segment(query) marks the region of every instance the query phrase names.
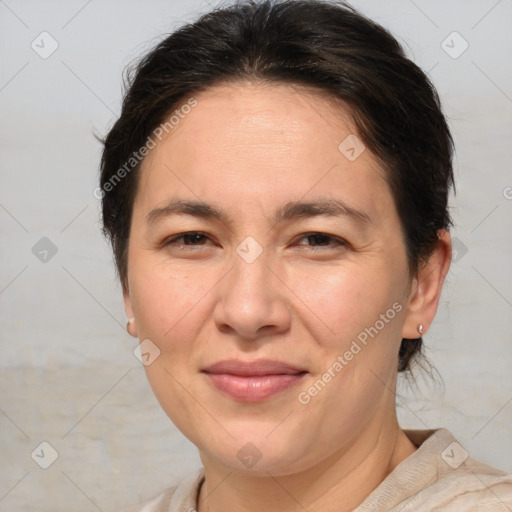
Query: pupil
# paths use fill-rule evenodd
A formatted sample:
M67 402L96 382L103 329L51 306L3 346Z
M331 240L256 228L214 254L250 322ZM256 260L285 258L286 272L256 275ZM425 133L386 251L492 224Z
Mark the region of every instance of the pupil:
M327 236L325 235L320 234L317 234L313 235L309 235L311 236L309 237L314 239L314 243L316 243L320 245L326 245L326 243L321 243L323 242L327 242Z
M203 235L199 234L187 234L189 235L185 235L184 238L185 242L190 241L193 243L200 242Z

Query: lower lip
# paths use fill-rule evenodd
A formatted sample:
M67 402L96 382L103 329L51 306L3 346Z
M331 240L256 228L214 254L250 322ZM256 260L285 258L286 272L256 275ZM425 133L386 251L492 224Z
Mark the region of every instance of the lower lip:
M293 374L284 374L257 376L240 376L229 374L219 374L205 373L217 389L234 399L245 402L256 402L264 400L296 384L301 380L305 373Z

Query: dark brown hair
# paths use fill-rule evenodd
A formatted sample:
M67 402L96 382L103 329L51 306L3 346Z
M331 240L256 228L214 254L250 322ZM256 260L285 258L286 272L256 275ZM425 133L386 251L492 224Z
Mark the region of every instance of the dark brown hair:
M102 198L103 232L111 239L118 273L125 292L127 288L127 250L132 211L141 159L140 150L157 127L181 104L193 95L215 84L248 80L295 84L310 87L342 102L348 107L363 142L379 160L385 172L401 221L411 277L437 246L439 229L448 229L452 224L447 205L450 187L454 185L452 165L453 142L434 87L425 74L408 58L395 38L385 29L362 15L345 3L320 0L247 0L214 10L169 35L148 53L127 74L121 115L105 138L101 164L100 191ZM411 340L402 340L399 354L398 371L409 370L415 357L421 353L422 337Z

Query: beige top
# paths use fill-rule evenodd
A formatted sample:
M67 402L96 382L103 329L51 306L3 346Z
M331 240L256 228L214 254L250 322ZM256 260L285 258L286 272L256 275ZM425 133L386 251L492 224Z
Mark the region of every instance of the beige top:
M402 461L365 500L352 512L512 512L512 475L482 463L470 457L449 431L442 428L435 430L404 430L407 436L418 448L414 453ZM204 471L202 467L190 475L178 485L168 489L152 500L124 512L196 512L200 487L204 480Z

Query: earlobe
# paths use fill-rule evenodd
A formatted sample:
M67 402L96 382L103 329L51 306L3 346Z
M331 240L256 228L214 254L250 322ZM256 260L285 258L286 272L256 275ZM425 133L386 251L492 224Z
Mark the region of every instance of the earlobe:
M132 308L130 296L128 291L125 291L123 295L124 304L125 310L128 320L127 319L126 329L129 334L133 337L137 338L138 336L136 327L136 323Z
M135 319L136 318L132 317L130 318L129 318L126 325L126 329L129 334L133 337L137 338L137 331L135 325Z
M413 282L411 288L405 321L402 333L402 337L408 339L414 339L419 337L427 331L433 320L437 311L439 301L442 291L444 281L449 269L451 261L451 237L447 230L439 230L438 235L438 244L426 263L423 264ZM419 325L423 326L419 334Z

